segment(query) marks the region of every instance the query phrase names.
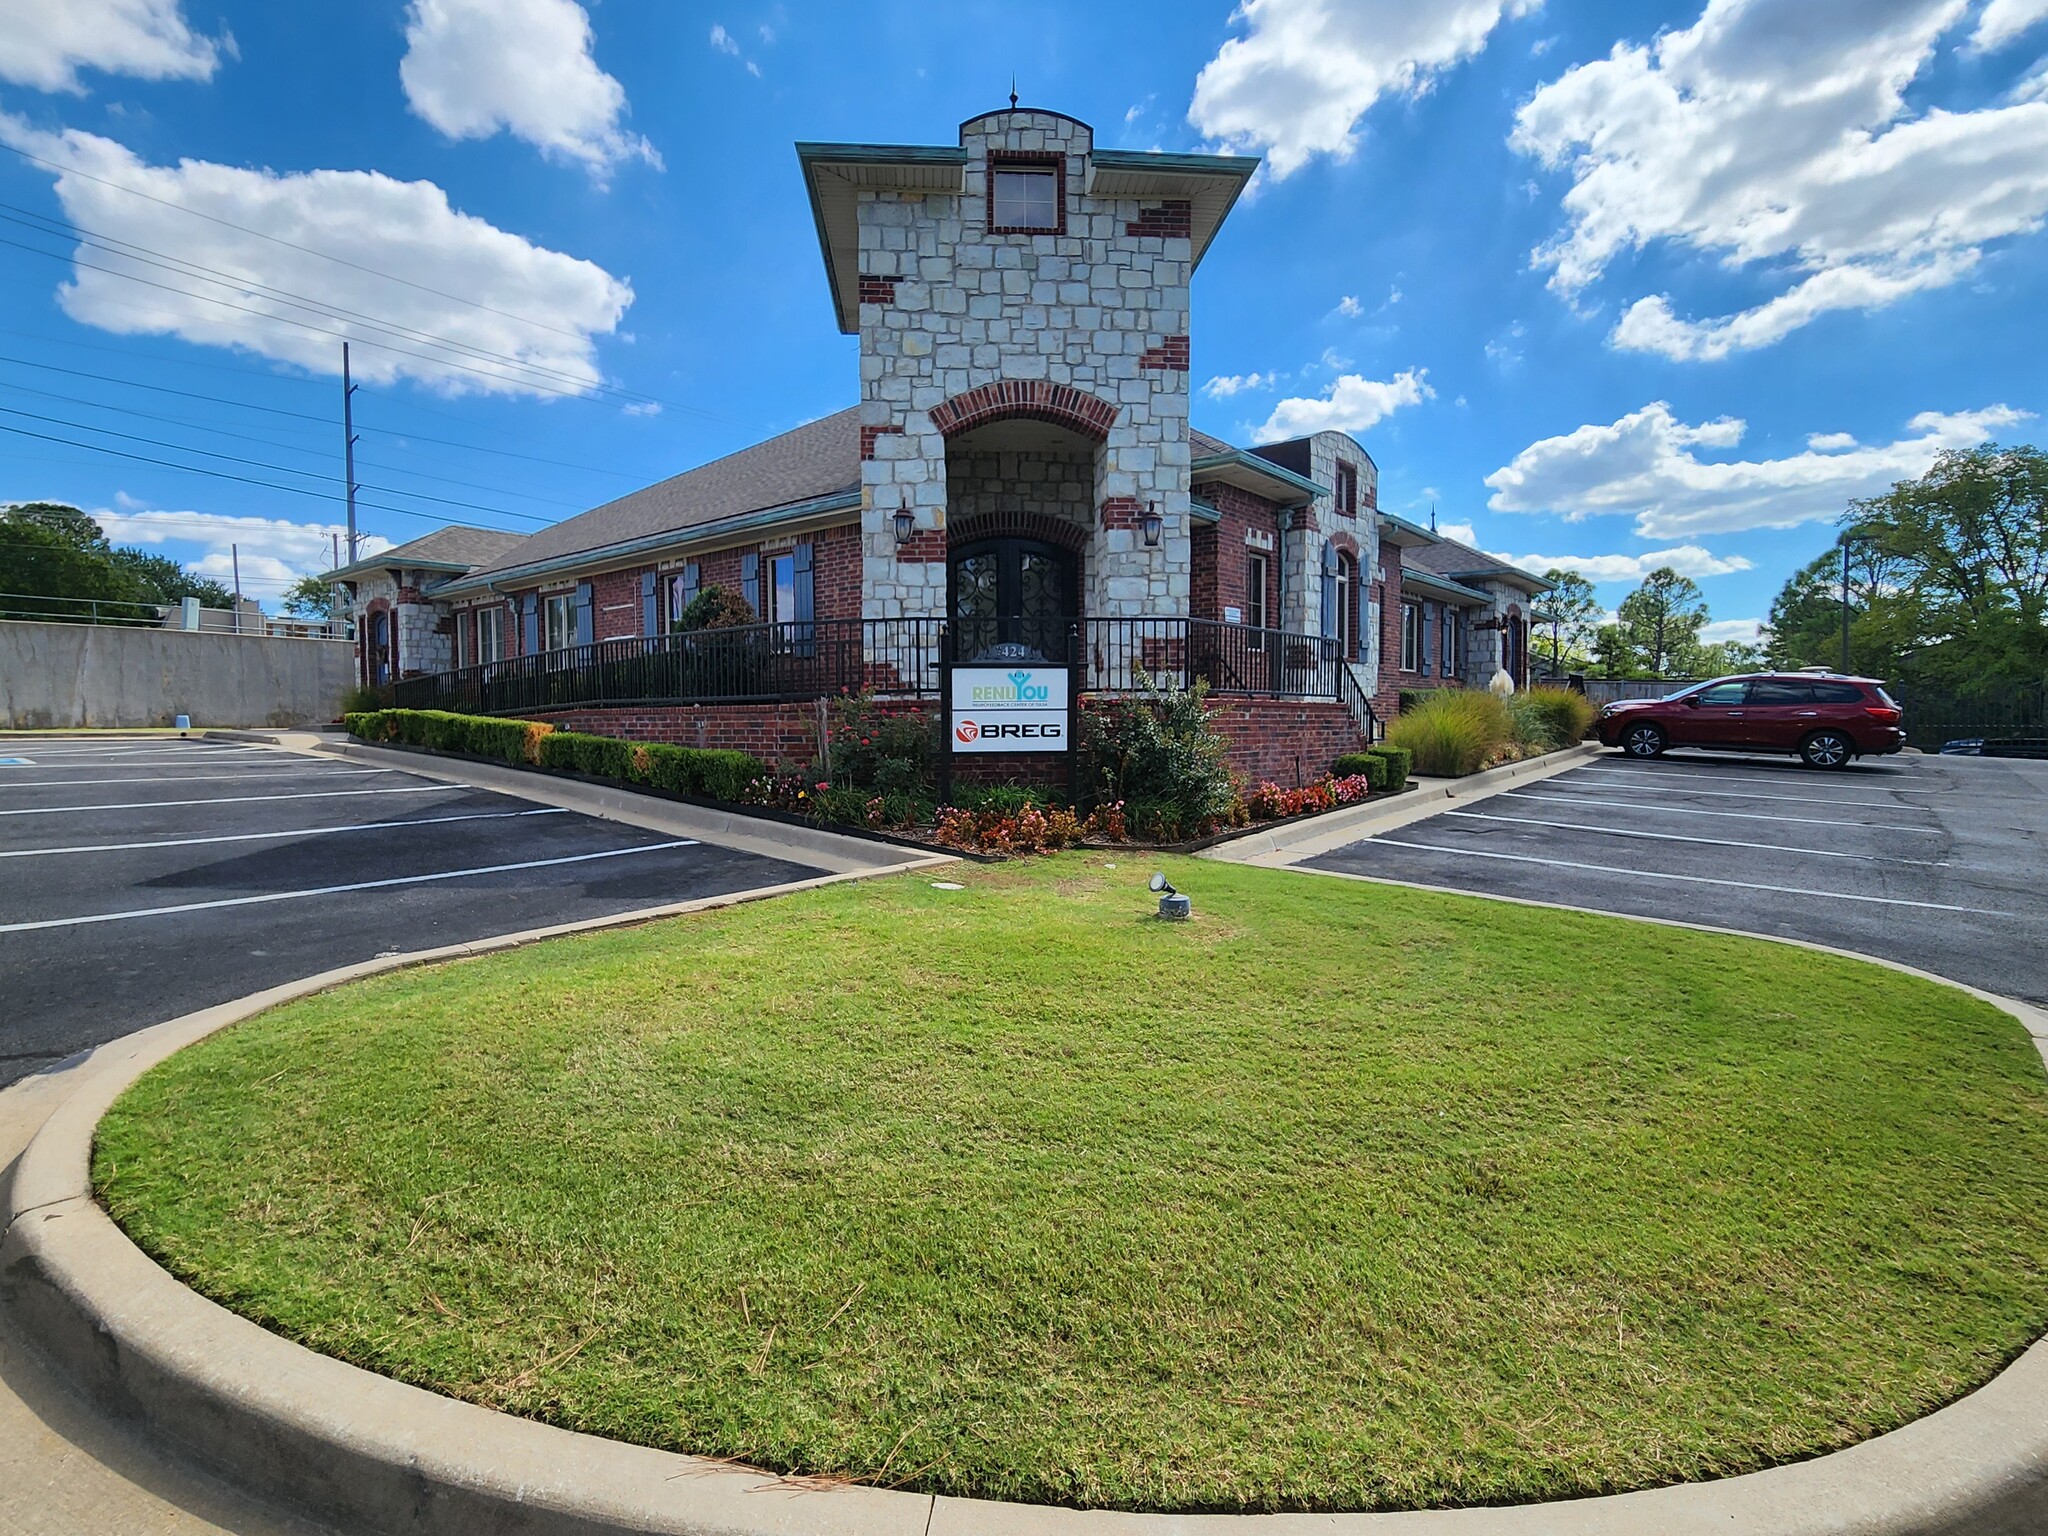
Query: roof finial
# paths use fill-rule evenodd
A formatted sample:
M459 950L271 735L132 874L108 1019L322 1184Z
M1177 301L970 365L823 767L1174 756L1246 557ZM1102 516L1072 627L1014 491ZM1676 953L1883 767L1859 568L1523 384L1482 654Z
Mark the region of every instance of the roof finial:
M1012 82L1009 100L1013 111L1018 107L1019 97L1016 85L1016 77L1013 70Z
M1435 501L1433 499L1432 503L1430 528L1432 533L1437 532L1437 514Z

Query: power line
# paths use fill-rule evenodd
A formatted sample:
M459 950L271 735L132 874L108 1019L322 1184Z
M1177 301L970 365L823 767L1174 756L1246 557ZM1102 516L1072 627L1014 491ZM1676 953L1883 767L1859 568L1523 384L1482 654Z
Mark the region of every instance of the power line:
M460 295L454 294L215 216L59 162L52 161L17 148L15 152L38 164L106 186L243 233L393 282L562 335L575 337L579 334Z

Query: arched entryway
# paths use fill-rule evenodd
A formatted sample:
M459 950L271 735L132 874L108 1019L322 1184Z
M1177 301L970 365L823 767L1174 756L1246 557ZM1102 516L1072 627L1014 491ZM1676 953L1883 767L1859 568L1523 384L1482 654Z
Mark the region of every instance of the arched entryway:
M1045 541L1018 536L983 538L949 548L948 609L955 656L962 661L981 659L1068 661L1071 641L1071 621L1078 616L1078 563L1072 552Z
M389 608L374 603L365 617L363 641L363 674L365 682L372 687L380 687L396 680L398 663L395 615Z

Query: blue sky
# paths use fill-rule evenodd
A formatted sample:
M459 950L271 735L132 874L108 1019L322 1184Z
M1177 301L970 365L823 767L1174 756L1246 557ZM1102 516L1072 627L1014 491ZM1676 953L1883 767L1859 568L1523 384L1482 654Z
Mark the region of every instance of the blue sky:
M1514 558L1578 563L1611 605L1660 558L1698 578L1727 636L1763 615L1786 573L1827 546L1844 501L1922 471L1941 447L2041 439L2048 302L2048 0L1546 0L1253 0L1247 4L651 4L644 0L375 0L346 8L187 0L0 0L0 185L0 500L65 499L103 514L110 530L224 575L232 542L257 596L323 564L339 514L339 334L356 337L365 532L399 542L448 519L531 528L853 401L856 343L836 333L792 141L940 142L1009 93L1086 119L1110 146L1261 153L1267 163L1196 277L1195 424L1240 442L1331 424L1357 432L1381 465L1381 503Z

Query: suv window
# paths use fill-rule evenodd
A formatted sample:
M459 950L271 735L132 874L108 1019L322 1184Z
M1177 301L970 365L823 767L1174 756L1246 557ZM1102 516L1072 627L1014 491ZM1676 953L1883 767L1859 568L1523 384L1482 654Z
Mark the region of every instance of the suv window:
M1812 684L1815 702L1823 704L1859 704L1864 702L1865 696L1861 688L1853 683L1839 683L1829 682Z
M1816 702L1816 685L1800 682L1766 679L1752 683L1748 701L1751 706L1806 706Z
M1728 707L1743 704L1749 684L1743 681L1732 681L1712 685L1702 690L1698 696L1701 706Z

